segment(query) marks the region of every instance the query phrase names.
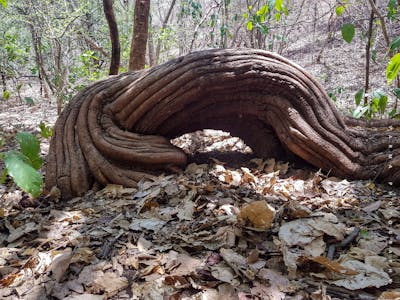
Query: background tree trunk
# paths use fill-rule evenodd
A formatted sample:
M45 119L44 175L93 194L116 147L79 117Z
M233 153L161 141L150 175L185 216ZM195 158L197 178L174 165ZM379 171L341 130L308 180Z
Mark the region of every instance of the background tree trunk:
M109 28L112 47L111 62L110 64L109 75L117 75L119 70L120 60L120 44L119 37L118 28L113 8L113 0L103 0L103 6L105 15Z
M146 49L148 36L149 16L150 8L150 0L136 0L135 2L134 21L134 25L132 38L130 55L129 64L129 71L143 69L145 66Z

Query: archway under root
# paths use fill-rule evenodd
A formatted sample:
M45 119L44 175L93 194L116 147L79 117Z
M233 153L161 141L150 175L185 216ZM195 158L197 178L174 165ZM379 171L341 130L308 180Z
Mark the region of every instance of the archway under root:
M195 52L149 69L114 76L87 87L74 97L57 120L49 152L46 171L46 189L56 186L60 189L64 198L83 195L97 182L103 185L110 183L133 186L140 180L162 170L168 170L184 166L187 162L187 156L181 149L171 144L170 139L186 133L207 128L221 129L241 138L260 156L284 159L291 153L315 166L338 176L356 179L376 179L400 185L400 131L396 129L400 122L393 120L364 121L343 117L337 110L320 84L301 67L276 54L260 50L248 49L227 49Z

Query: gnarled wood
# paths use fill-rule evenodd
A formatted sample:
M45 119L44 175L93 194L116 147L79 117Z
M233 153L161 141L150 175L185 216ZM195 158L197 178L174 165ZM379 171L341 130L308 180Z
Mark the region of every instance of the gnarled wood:
M278 55L260 50L241 49L237 50L211 50L193 53L150 69L123 74L95 83L77 94L58 119L50 146L46 174L46 187L58 186L65 198L86 193L95 181L104 184L111 183L133 186L142 178L157 170L186 164L186 155L178 148L169 143L169 139L191 131L208 128L225 130L242 138L253 149L266 155L278 155L288 150L314 165L339 176L361 179L371 178L400 183L400 133L394 130L387 130L386 126L398 126L399 122L388 120L366 122L342 117L335 108L323 88L302 68Z

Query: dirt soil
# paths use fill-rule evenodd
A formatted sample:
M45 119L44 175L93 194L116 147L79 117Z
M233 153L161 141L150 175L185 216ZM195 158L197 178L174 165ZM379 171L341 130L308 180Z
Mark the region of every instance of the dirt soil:
M85 196L62 202L55 191L33 199L17 188L9 177L0 189L0 299L268 299L400 299L400 189L387 185L381 185L372 181L353 181L333 177L306 165L255 157L241 140L221 131L204 130L173 141L193 156L187 168L176 174L161 174L152 180L141 181L136 189L110 185L99 191L90 191ZM358 50L362 43L345 45L338 37L338 32L325 48L318 64L317 57L324 44L324 29L322 25L316 38L311 34L290 45L284 53L315 75L328 90L337 91L337 103L342 112L352 108L352 96L363 81L363 58ZM48 152L48 140L39 136L38 124L42 121L49 125L54 124L57 116L54 101L42 100L33 81L30 87L25 84L21 95L31 97L36 101L31 106L14 98L0 102L0 134L5 142L2 151L16 148L15 134L22 130L35 133L40 139L43 158ZM376 63L372 84L380 87L383 67Z

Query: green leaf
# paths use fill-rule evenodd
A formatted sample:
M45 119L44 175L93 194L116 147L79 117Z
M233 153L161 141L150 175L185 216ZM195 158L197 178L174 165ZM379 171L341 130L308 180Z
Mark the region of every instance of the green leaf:
M44 122L41 122L39 125L39 127L41 131L41 136L44 138L48 138L52 136L53 132L53 130L51 126L47 126Z
M41 166L43 162L42 158L40 156L40 144L36 137L33 135L29 133L25 132L21 132L17 134L16 138L17 140L20 145L22 153L28 158L31 164L35 169L39 169Z
M392 57L388 64L386 71L386 75L388 83L389 85L395 79L400 69L400 53L398 53Z
M282 11L283 7L283 0L276 0L275 4L275 8L278 12Z
M253 23L251 20L247 22L247 29L248 31L252 31L253 27Z
M40 196L41 189L43 184L42 176L27 162L27 158L22 154L16 151L10 151L6 153L4 158L4 162L8 171L8 174L13 177L14 182L22 189L34 197Z
M4 8L8 7L7 6L7 0L0 0L0 3L3 7Z
M0 179L0 184L3 184L5 182L7 174L8 174L8 170L6 168L2 171Z
M366 114L368 112L369 108L368 106L358 106L352 113L352 117L356 118L360 118Z
M269 12L269 8L268 4L266 4L262 6L256 13L257 16L264 16Z
M340 16L344 13L345 9L345 7L341 5L341 6L336 7L335 12L336 10L336 15L339 16Z
M396 37L390 44L389 49L391 51L393 51L400 47L400 36Z
M11 95L9 91L8 90L4 90L3 92L3 96L2 97L6 100L8 100L9 99Z
M376 63L377 53L377 51L376 50L372 50L371 53L371 59L374 60L372 61Z
M344 24L341 29L343 39L348 43L350 43L352 40L355 34L355 26L352 24Z
M357 106L359 106L361 102L361 101L364 97L364 91L365 90L361 89L357 91L355 95L355 102Z
M374 103L374 108L375 108L379 109L379 112L383 114L385 112L387 104L388 98L384 91L380 89L378 89L372 93L372 103Z
M29 97L24 97L25 102L30 105L34 105L34 102L33 98Z
M394 88L392 91L395 96L400 99L400 88Z
M387 106L388 98L386 95L381 98L380 97L379 104L379 108L381 113L384 114Z

